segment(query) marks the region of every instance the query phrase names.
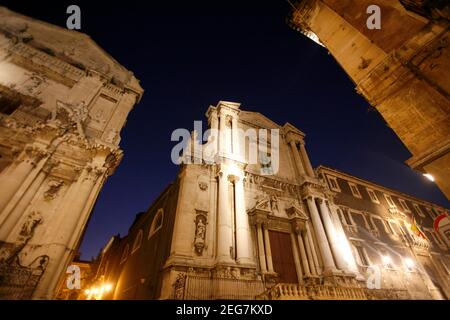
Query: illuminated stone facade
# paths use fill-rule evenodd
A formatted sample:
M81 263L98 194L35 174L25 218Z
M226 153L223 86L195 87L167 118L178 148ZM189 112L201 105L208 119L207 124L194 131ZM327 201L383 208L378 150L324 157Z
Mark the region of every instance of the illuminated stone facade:
M0 280L0 299L47 299L55 297L57 288L76 250L97 197L107 177L112 174L122 158L122 151L119 147L120 138L119 134L131 109L139 100L143 91L135 77L99 47L85 34L64 29L20 15L0 6Z
M449 264L448 243L435 243L437 235L429 228L433 220L416 219L427 228L426 232L431 241L420 239L411 231L411 214L402 211L397 196L407 201L408 208L418 203L425 213L425 207L437 210L435 214L442 214L445 209L327 168L313 170L305 146L305 134L290 124L280 126L259 113L242 110L239 103L219 102L217 106L211 106L207 113L210 128L220 130L218 135L211 134L203 149L193 140L183 158L194 162L182 164L176 181L168 186L145 213L138 214L126 237L114 237L102 252L100 265L105 266L97 276L113 286L115 290L103 298L114 299L420 299L438 299L448 297ZM377 206L369 200L364 187L375 190L381 199L385 193L395 198L392 207L387 207L383 198ZM347 180L356 183L362 198L351 198L346 188ZM380 229L377 218L384 224L393 222L395 231ZM356 216L348 225L341 222L348 210ZM257 142L257 163L251 161L252 142ZM357 248L367 246L367 259L362 261ZM372 287L371 270L380 274ZM242 135L246 129L254 129L258 135ZM279 137L270 133L259 135L268 130L278 130ZM328 184L332 176L337 178L335 187ZM271 161L261 161L268 155ZM357 220L360 214L367 220ZM274 158L279 154L279 162Z
M412 154L407 163L412 168L432 175L440 189L450 200L450 72L449 26L450 6L447 1L387 0L372 1L368 0L351 1L347 0L303 0L297 2L289 20L292 27L325 46L356 85L356 89L372 106L376 108ZM368 7L374 4L378 5L381 13L381 29L368 29L366 22L370 15L366 13Z

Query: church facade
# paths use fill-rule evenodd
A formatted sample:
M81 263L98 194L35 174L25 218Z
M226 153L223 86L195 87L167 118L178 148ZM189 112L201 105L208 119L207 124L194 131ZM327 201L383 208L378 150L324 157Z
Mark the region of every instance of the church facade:
M86 35L29 18L0 7L0 278L0 299L51 299L56 297L56 290L63 279L75 253L98 195L108 176L112 175L121 160L123 153L119 146L121 130L131 109L139 101L143 91L134 75L119 64Z
M108 299L450 299L450 242L448 214L444 208L326 167L312 168L305 145L305 134L290 124L279 125L259 113L242 110L239 103L221 101L215 106L211 106L206 113L211 131L207 142L202 146L194 134L183 155L178 176L161 194L146 212L138 214L127 235L113 237L99 257L96 285L109 284L113 289L101 298ZM446 222L441 229L434 228L433 223L438 218ZM256 146L257 162L252 160L252 146Z

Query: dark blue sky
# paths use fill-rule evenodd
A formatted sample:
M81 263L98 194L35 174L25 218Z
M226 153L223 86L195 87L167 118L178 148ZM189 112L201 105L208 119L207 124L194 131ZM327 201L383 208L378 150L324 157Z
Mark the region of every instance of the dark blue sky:
M72 1L82 8L82 32L89 34L96 42L127 68L133 71L146 91L142 100L131 113L122 134L122 144L125 156L117 171L107 182L101 193L85 234L81 249L84 258L94 257L113 234L125 235L137 212L146 210L151 203L176 175L178 168L170 161L170 152L175 143L170 141L171 132L177 128L192 129L194 120L205 120L204 115L209 105L222 100L242 102L241 108L260 112L280 124L290 122L306 133L308 151L314 167L322 164L409 194L449 207L449 203L435 185L407 167L404 163L411 155L376 111L369 111L369 104L355 92L353 83L326 50L288 27L285 20L290 8L286 1L247 2L245 7L241 4L224 4L186 1L145 7L142 1L126 1L127 6L117 6L114 2L98 1ZM64 27L66 18L65 9L70 3L63 1L26 1L17 0L6 3L9 8Z

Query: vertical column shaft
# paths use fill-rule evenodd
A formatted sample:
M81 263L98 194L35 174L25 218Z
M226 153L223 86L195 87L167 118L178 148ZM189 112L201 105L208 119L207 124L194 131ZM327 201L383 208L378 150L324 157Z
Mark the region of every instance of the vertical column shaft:
M310 266L309 268L308 258L305 250L304 243L301 232L300 231L297 235L297 239L300 252L300 255L305 276L309 277L311 275ZM311 260L313 259L311 255Z
M306 173L302 163L302 161L298 152L297 145L296 147L296 142L293 140L291 140L289 144L290 144L291 150L294 157L295 166L300 177L301 176L306 174Z
M89 197L98 177L97 170L87 166L82 172L77 182L72 185L68 191L61 208L57 211L62 213L64 217L63 222L61 226L54 237L51 251L50 264L56 267L53 272L44 275L36 290L50 298L53 294L60 278L54 276L63 274L64 270L67 266L73 253L75 246L71 246L70 241L77 226L78 220L82 218L80 216L86 205ZM54 277L50 278L51 275Z
M302 282L303 278L303 274L300 262L299 255L299 251L297 248L297 243L295 235L292 231L290 235L291 239L291 243L293 254L294 261L297 275L298 281L300 283Z
M258 250L260 266L262 272L266 272L267 271L266 260L264 245L263 235L261 223L258 223L256 227L257 229Z
M234 183L235 185L235 192L236 224L236 254L237 262L243 264L248 264L253 262L251 251L250 242L250 229L248 215L245 208L245 201L244 194L243 179L239 177L235 177Z
M219 196L218 203L219 201L218 210L218 233L217 256L218 260L222 262L227 262L231 261L232 235L232 224L231 209L229 204L228 193L228 175L222 172L219 175Z
M333 258L326 234L321 221L314 199L312 197L308 197L307 200L308 207L311 215L311 219L317 239L324 265L324 271L333 271L337 269L334 263Z
M219 136L218 146L219 154L223 154L225 152L226 148L226 115L221 113L220 115L219 113L219 132L218 136Z
M305 145L304 142L301 142L300 145L300 152L302 156L304 163L307 172L310 177L314 177L315 176L314 171L311 164L310 160L306 151Z
M15 226L17 225L22 217L24 212L34 197L44 181L47 175L44 171L41 170L30 186L15 207L11 212L11 214L6 217L4 221L0 226L0 239L7 240Z
M33 170L42 159L44 156L44 151L31 147L27 147L20 157L16 165L12 164L0 176L0 225L6 217L7 213L3 212L5 208L13 198L19 189L27 179Z
M308 260L310 268L312 275L317 276L319 273L319 266L317 257L314 248L311 237L310 231L307 224L307 230L305 235L304 236L304 242L306 249L308 257Z
M211 136L214 139L213 146L214 153L217 153L218 151L219 135L219 121L218 119L217 112L212 112L210 118L210 122Z
M266 255L268 271L270 272L274 272L272 257L270 243L269 233L266 225L263 225L264 235L265 247L266 251Z
M232 140L233 146L232 151L234 156L239 159L240 155L240 151L239 134L238 121L236 117L236 116L232 118Z
M323 199L318 199L320 212L325 230L328 237L329 243L338 268L342 270L348 271L348 267L347 264L343 258L344 254L340 245L338 241L336 232L335 227L331 219L328 207Z

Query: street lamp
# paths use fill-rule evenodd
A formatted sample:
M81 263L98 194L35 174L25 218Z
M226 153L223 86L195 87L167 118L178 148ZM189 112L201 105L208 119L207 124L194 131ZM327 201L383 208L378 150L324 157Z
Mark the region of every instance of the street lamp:
M409 269L413 269L415 266L415 262L410 258L405 258L404 260L405 266Z

